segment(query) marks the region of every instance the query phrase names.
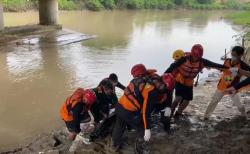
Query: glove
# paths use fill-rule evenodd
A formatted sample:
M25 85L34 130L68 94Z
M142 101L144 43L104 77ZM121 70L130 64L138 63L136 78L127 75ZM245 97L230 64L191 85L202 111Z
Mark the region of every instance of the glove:
M147 143L150 139L151 137L151 130L149 129L145 129L144 139Z
M164 116L166 117L170 117L171 113L171 109L168 107L167 106L164 110Z
M233 78L234 77L236 77L238 73L239 70L238 67L233 67L228 70L232 73Z
M85 138L83 133L81 131L76 137L75 141L78 142L76 141L84 142L82 143L89 145L87 144L91 144L90 140L87 138Z

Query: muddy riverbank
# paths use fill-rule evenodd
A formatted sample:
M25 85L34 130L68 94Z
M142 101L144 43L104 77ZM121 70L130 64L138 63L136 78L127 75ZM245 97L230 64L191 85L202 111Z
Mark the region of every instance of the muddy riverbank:
M218 80L218 74L214 73L202 81L203 83L198 86L195 90L195 95L194 99L188 107L185 113L186 117L179 121L174 122L172 126L173 134L166 134L161 127L161 125L155 124L153 128L153 132L151 144L151 152L154 154L158 154L162 153L169 154L177 153L175 154L187 153L185 154L197 153L201 154L208 153L219 153L223 154L230 153L236 154L241 153L250 153L250 93L241 93L241 99L247 110L248 116L248 120L245 120L239 117L240 113L238 112L237 108L233 106L229 97L224 97L217 107L210 121L203 121L203 114L208 104L215 89L216 83ZM69 153L69 148L72 144L66 138L66 128L62 128L61 130L54 131L40 136L28 144L19 148L2 153L2 154L15 153L51 153L55 154L62 153ZM110 154L110 137L101 139L89 145L80 144L76 153L91 154L93 153ZM126 145L120 153L127 154L133 153L134 132L127 132L124 137ZM156 122L157 117L155 117Z

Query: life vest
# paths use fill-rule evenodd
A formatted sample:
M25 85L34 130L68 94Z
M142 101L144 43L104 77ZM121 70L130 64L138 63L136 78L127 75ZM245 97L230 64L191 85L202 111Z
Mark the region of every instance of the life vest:
M237 84L240 80L241 76L239 75L238 75L235 77L233 77L231 72L228 70L224 70L222 74L219 82L217 86L218 90L223 91L228 88L235 84ZM231 61L231 59L227 59L226 61L225 59L224 66L225 66L229 68L236 67L238 67L240 69L241 67L240 63L235 66L232 66Z
M188 56L187 55L186 60L178 69L178 73L176 75L176 82L178 82L186 86L193 86L195 77L200 73L198 72L201 72L204 67L204 65L201 61L195 62L191 62L190 60L190 56Z
M138 99L137 97L138 97L133 94L127 94L123 93L125 94L120 98L119 103L120 104L127 110L132 111L140 111L142 110L144 106L143 105L145 100L147 100L148 94L150 91L154 90L155 87L152 85L148 83L147 83L142 87L144 88L140 90L140 95L139 97L142 97Z
M72 109L77 103L83 103L83 99L84 89L82 88L78 88L71 96L67 98L62 107L60 111L61 118L65 121L71 121L73 120Z
M139 77L132 80L131 81L124 91L124 95L120 98L119 103L126 109L132 111L136 111L141 108L141 106L143 103L144 99L142 95L142 91L143 91L147 82L146 78L142 77Z

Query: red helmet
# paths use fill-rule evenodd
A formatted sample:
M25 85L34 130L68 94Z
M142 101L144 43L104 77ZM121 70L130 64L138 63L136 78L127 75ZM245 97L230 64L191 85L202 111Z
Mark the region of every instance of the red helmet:
M196 44L192 47L191 52L191 56L199 58L202 58L203 56L203 49L202 45L198 44Z
M133 77L137 77L141 75L143 75L147 73L146 67L142 64L137 64L133 66L131 72L131 73Z
M83 99L86 101L84 102L87 106L91 106L94 102L96 102L97 97L96 96L95 92L92 90L88 89L84 91Z
M167 89L172 90L174 89L175 83L175 79L171 73L166 73L162 75L162 80L167 87Z

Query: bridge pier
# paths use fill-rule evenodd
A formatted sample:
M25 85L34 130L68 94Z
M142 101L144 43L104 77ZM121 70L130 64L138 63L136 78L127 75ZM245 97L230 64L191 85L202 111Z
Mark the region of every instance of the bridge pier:
M41 25L54 25L58 24L58 0L39 0L39 20Z
M0 0L0 31L4 30L4 25L3 12L3 6Z

